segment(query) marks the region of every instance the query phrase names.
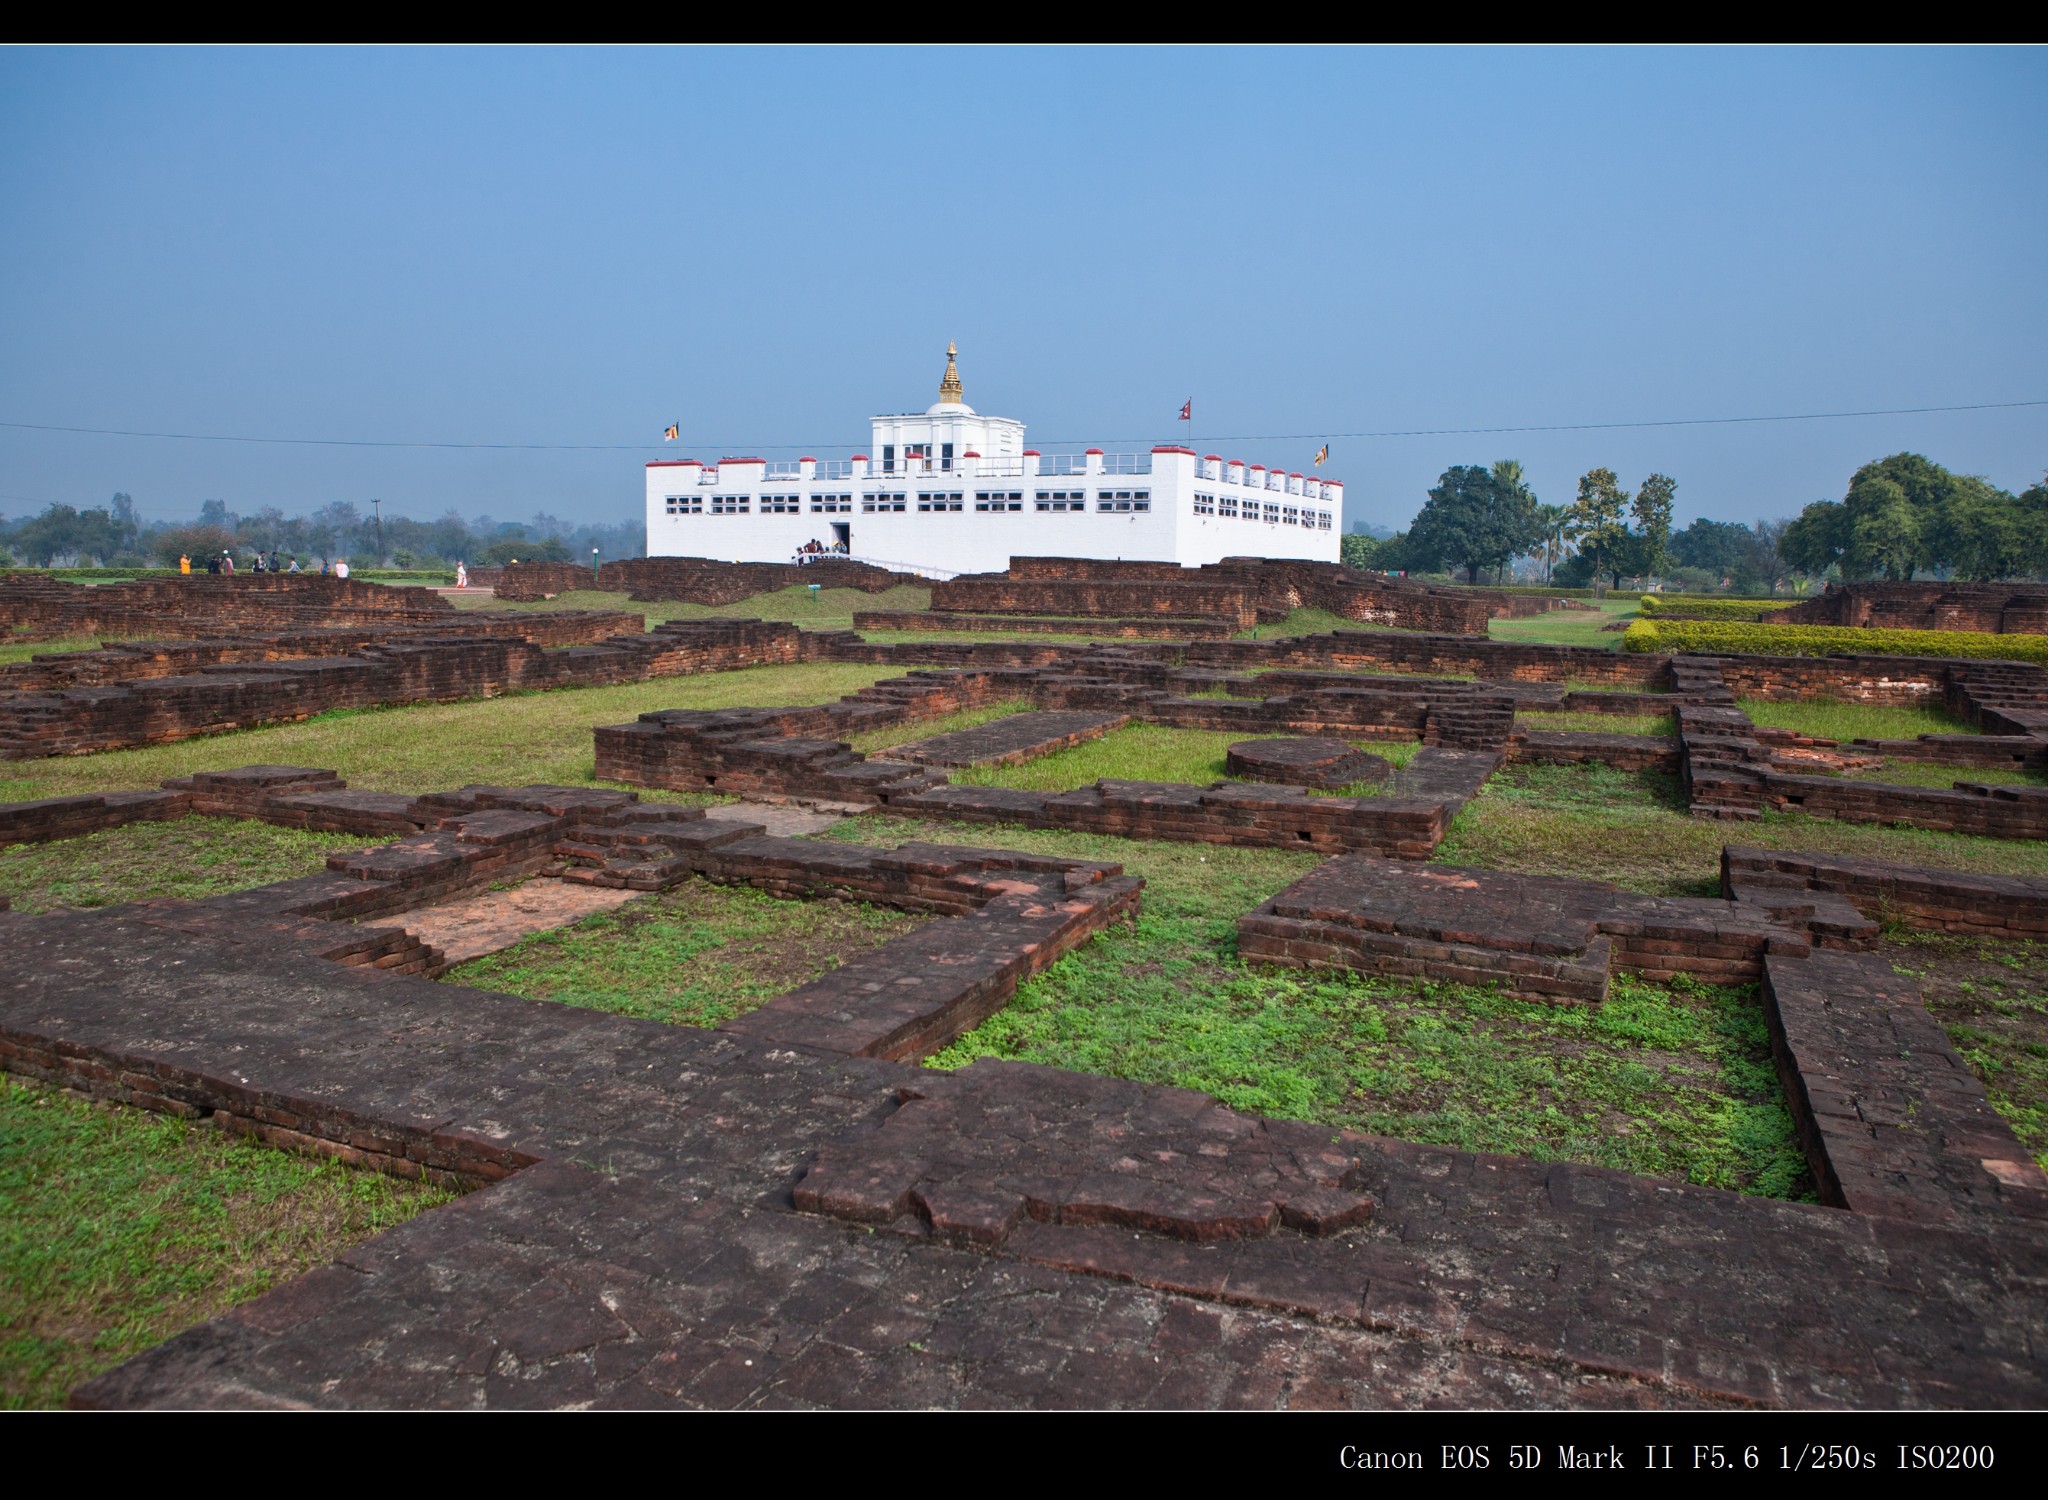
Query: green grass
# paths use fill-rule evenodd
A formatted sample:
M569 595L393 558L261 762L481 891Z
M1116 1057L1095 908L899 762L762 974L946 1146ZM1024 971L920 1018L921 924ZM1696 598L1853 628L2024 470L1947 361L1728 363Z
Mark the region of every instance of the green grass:
M423 792L478 782L497 784L589 784L594 780L594 728L660 709L808 704L832 701L897 673L893 667L820 663L750 669L605 687L573 688L454 703L328 713L302 722L98 755L11 762L0 773L0 802L109 790L154 787L166 778L257 763L294 764L333 769L359 789Z
M1613 596L1597 603L1596 610L1558 610L1519 619L1497 618L1489 622L1488 636L1495 640L1589 647L1604 650L1619 650L1621 641L1621 632L1605 632L1604 627L1617 621L1635 619L1640 605L1639 595Z
M38 642L8 642L0 645L0 664L14 663L27 661L38 655L95 650L108 643L96 636L78 636Z
M1577 711L1533 712L1518 713L1516 720L1517 728L1548 732L1595 732L1673 737L1677 734L1676 718L1671 714L1629 715Z
M2048 943L1997 941L1944 934L1899 932L1888 934L1884 949L1897 971L1918 977L1927 1007L1944 1028L1952 1044L1984 1084L1991 1103L2037 1162L2048 1170Z
M1090 742L1064 749L1019 765L966 767L947 772L953 783L1057 792L1088 786L1101 779L1188 783L1203 786L1226 778L1227 747L1247 737L1243 732L1190 730L1136 724ZM1420 746L1411 742L1359 742L1363 747L1399 766L1406 765ZM1344 789L1340 795L1368 795L1376 788Z
M1011 1007L927 1062L956 1067L982 1055L1014 1057L1114 1076L1202 1089L1241 1109L1477 1149L1522 1152L1794 1196L1804 1192L1803 1167L1777 1090L1760 1012L1751 993L1690 986L1654 987L1621 979L1604 1011L1558 1008L1451 988L1413 989L1338 975L1252 968L1235 958L1235 919L1317 864L1317 857L1284 851L1166 844L1004 826L988 831L984 843L1036 853L1116 862L1147 881L1141 918L1095 938L1025 985ZM827 837L888 846L912 838L955 839L955 826L883 817L849 820Z
M1669 687L1643 685L1627 683L1595 682L1577 678L1565 678L1563 684L1567 690L1575 692L1626 693L1649 693L1664 694L1670 691Z
M1771 814L1755 821L1733 824L1688 816L1676 778L1658 773L1628 773L1601 766L1540 766L1513 764L1496 773L1458 815L1436 858L1447 863L1603 880L1651 894L1706 895L1718 893L1720 851L1724 844L1850 854L1891 862L1988 873L2048 876L2048 841L2007 840Z
M1240 632L1233 638L1239 640L1275 640L1288 637L1330 633L1336 631L1372 631L1392 629L1386 626L1351 619L1323 609L1303 607L1292 610L1284 621L1276 624L1263 624Z
M1871 705L1821 698L1798 701L1778 701L1745 698L1737 703L1756 725L1786 729L1806 736L1846 741L1858 738L1883 739L1911 739L1923 734L1973 734L1976 729L1938 705L1916 706Z
M711 1027L788 991L928 920L859 902L782 900L755 890L694 881L587 918L573 926L535 935L503 951L460 966L447 977L460 984L664 1022Z
M1108 635L1046 634L1009 631L904 631L867 630L861 632L862 639L867 643L887 645L987 643L1058 646L1116 644L1147 638L1128 638Z
M1909 759L1887 758L1878 769L1845 773L1848 779L1947 789L1959 782L1995 785L2039 786L2048 785L2048 773L2024 768L1985 768L1939 764Z
M196 899L320 873L333 852L360 849L378 841L355 835L316 833L233 819L190 817L173 821L137 823L74 838L0 848L0 892L11 897L14 911L41 912L60 907L90 908L158 897Z
M285 1153L165 1116L92 1104L0 1075L0 1408L59 1405L72 1386L185 1329L206 1320L451 1197L447 1192Z
M822 588L814 595L805 584L764 593L727 605L705 605L670 601L636 602L623 592L580 590L563 593L550 600L516 603L489 597L447 595L460 608L509 609L536 611L587 609L623 610L645 615L649 627L672 619L745 618L793 622L812 630L851 630L854 611L877 610L928 611L931 591L924 586L898 585L874 594L848 588Z
M972 728L1020 713L1034 711L1035 705L1028 701L1013 699L961 711L935 718L856 734L848 737L847 742L853 750L869 756L877 756L879 752L901 745Z

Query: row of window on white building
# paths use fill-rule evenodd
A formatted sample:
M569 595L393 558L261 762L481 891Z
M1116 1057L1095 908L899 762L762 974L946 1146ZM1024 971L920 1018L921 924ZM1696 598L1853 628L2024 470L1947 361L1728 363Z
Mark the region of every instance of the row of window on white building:
M915 492L814 494L807 497L810 513L836 514L861 513L916 512L927 513L964 512L969 504L965 491L921 491ZM1330 530L1334 524L1331 512L1195 491L1192 506L1195 514ZM805 497L798 494L715 494L665 496L667 515L728 514L795 514L805 510ZM1092 507L1098 513L1149 513L1152 507L1150 490L1097 490ZM1032 493L1032 508L1038 512L1083 512L1091 509L1088 491L1078 490L1038 490ZM972 511L983 513L1024 512L1025 491L973 491Z

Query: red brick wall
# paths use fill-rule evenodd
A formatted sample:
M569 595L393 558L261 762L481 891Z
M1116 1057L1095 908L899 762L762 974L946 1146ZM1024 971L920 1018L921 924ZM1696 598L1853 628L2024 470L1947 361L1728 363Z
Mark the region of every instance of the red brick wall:
M1832 587L1820 596L1761 617L1768 623L1820 624L1872 628L1952 630L1986 633L2048 633L2048 585L2017 583L1972 584L1855 582Z

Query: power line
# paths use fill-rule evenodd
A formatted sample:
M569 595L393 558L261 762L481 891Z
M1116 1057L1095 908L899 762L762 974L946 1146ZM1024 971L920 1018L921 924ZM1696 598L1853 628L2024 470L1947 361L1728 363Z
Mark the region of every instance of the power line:
M1648 420L1337 432L1204 436L1204 444L1346 440L1379 440L1433 436L1467 436L1690 427L1814 421L2047 407L2048 400L2015 401L1843 411ZM84 435L261 445L314 446L415 450L650 452L679 450L657 443L527 443L377 440L206 434L0 421L0 428ZM696 443L684 447L723 451L800 451L818 444ZM1040 439L1049 445L1074 442L1152 443L1154 436L1104 438Z

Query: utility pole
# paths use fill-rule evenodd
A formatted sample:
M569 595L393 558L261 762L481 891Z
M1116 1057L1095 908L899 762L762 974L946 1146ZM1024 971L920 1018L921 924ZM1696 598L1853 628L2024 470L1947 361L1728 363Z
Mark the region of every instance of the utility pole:
M373 499L372 502L376 520L376 527L378 563L381 568L385 560L384 541L381 522L381 499Z

